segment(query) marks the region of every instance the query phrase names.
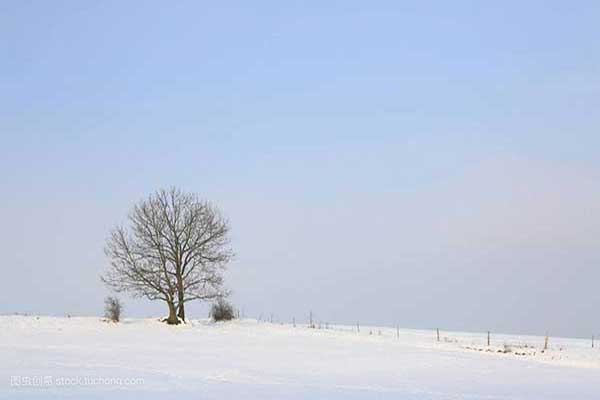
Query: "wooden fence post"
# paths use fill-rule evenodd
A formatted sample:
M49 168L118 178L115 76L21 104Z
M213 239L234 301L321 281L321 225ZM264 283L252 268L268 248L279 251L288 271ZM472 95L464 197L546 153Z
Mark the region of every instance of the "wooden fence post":
M439 328L436 329L437 335L437 340L439 343L440 339L440 335Z

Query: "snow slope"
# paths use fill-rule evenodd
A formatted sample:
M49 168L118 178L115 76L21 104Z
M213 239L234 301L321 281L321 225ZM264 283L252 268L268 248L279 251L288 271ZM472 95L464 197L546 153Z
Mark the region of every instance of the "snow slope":
M193 399L542 399L600 399L600 349L591 347L590 340L550 338L550 349L542 354L543 337L492 336L491 348L487 348L485 334L442 332L440 343L432 331L400 330L398 338L395 329L362 326L359 333L354 327L336 326L325 329L314 329L246 320L216 324L202 320L175 327L165 325L153 319L129 320L119 324L106 323L95 317L62 318L22 316L0 316L0 399L108 398ZM513 353L499 353L507 343L512 349Z

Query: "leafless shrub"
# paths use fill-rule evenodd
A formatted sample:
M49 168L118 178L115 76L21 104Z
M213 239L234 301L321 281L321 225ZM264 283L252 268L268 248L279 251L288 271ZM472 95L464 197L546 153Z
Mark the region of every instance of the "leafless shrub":
M123 306L118 298L109 296L105 300L105 318L113 322L119 322L123 308Z
M211 316L214 321L226 321L235 319L235 310L233 306L224 299L220 299L212 305L211 310Z

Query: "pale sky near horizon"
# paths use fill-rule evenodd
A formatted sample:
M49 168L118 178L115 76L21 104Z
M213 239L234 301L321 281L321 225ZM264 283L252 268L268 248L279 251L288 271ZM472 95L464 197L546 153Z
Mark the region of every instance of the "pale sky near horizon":
M107 263L101 249L112 225L123 222L132 204L160 187L177 186L217 202L231 221L236 259L226 277L236 305L251 317L274 315L277 320L306 319L310 309L320 321L398 325L405 327L585 336L600 334L600 51L600 3L595 1L464 2L226 2L218 4L195 2L76 2L8 1L0 3L0 246L3 257L0 284L0 313L24 312L58 315L100 315L107 290L98 279ZM124 297L127 316L159 315L166 307ZM205 317L206 306L190 305L191 316Z

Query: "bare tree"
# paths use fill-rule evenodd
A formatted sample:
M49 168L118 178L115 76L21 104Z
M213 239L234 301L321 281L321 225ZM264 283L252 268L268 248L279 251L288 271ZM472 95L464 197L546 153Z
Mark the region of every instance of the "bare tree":
M207 301L224 297L228 293L223 287L223 271L233 255L229 245L229 223L211 203L201 200L197 196L173 188L169 190L160 190L135 206L129 216L129 230L120 225L113 230L107 242L105 251L112 265L101 279L116 292L127 292L138 297L165 301L169 309L168 324L177 324L180 320L185 320L185 303L194 300L203 300Z

